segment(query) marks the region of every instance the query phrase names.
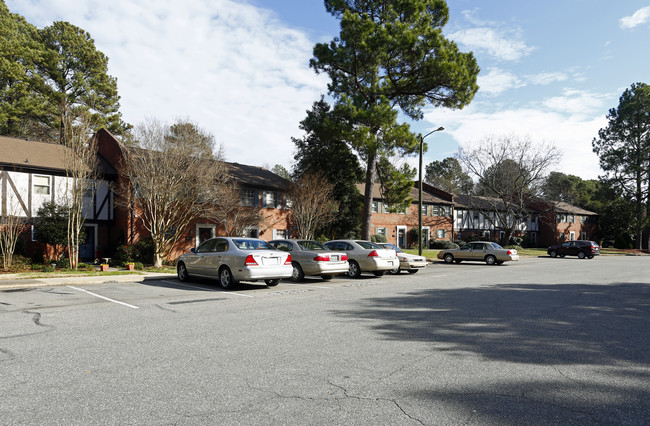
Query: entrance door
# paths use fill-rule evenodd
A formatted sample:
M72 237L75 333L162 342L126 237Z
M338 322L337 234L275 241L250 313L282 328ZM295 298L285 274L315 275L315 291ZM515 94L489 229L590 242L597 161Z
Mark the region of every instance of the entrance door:
M79 245L79 259L84 260L93 260L95 257L96 226L97 225L84 225L83 231L85 234L85 242Z
M407 242L406 227L404 226L397 226L397 244L399 248L403 249L407 248Z

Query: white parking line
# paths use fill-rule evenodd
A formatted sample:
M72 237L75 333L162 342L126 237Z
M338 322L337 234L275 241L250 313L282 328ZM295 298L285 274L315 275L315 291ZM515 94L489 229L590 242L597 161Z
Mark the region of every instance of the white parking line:
M160 282L162 282L170 284L177 285L190 288L198 289L206 291L222 292L225 294L230 294L239 296L244 297L254 297L251 295L247 295L229 291L225 291L214 289L196 286L185 284L178 282L173 282L164 280Z
M72 286L66 286L69 288L74 289L78 291L83 292L88 294L108 301L126 306L135 309L139 309L139 307L130 304L105 297L89 291L84 289L79 288Z

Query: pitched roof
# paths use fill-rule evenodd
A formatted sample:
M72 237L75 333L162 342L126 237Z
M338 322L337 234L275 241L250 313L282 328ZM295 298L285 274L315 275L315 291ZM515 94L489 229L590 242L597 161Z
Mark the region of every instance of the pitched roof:
M565 213L585 216L592 215L598 215L597 213L583 209L579 207L569 204L565 202L555 202L554 205L556 213Z
M505 205L504 205L503 201L497 198L491 197L468 195L454 195L455 207L456 209L479 210L487 211L498 210L504 210ZM526 211L533 213L539 212L537 209L530 207L526 207Z
M60 144L40 142L14 138L4 136L0 136L0 166L9 167L18 170L26 170L57 173L65 173L65 153L68 148ZM98 167L101 174L105 175L117 175L115 169L100 155L98 155Z
M227 162L231 176L241 185L265 189L280 190L286 190L289 184L288 180L264 168L255 166Z
M453 202L438 195L432 193L428 191L428 187L433 188L425 184L423 186L423 190L422 201L428 203L451 205L453 204ZM372 199L383 199L383 196L381 192L381 185L377 183L373 186L373 190ZM416 203L419 198L419 192L417 186L417 182L414 182L414 186L410 190L409 195ZM365 191L365 183L356 184L357 188L362 195ZM437 190L437 188L433 189Z

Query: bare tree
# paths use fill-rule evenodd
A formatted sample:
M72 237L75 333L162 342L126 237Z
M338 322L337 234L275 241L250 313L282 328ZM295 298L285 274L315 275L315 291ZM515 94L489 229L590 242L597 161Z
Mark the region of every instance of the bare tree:
M215 189L222 185L227 177L227 165L221 160L222 154L221 149L215 155L213 136L192 123L182 121L170 126L153 119L149 119L134 128L137 147L125 152L122 168L126 179L123 185L116 189L120 204L134 208L142 220L143 226L150 232L154 248L154 267L161 267L163 259L167 257L187 227L195 220L203 216L207 208L215 197Z
M89 138L90 120L87 115L82 115L75 120L72 114L64 114L62 131L64 136L63 142L66 147L64 158L66 173L66 189L64 193L64 202L68 210L67 241L67 246L70 268L77 269L79 258L79 245L82 241L83 236L82 231L86 217L87 211L84 211L84 198L91 189L97 176L97 143L96 138Z
M206 217L217 224L222 226L227 236L242 236L247 228L259 224L261 220L261 216L259 206L248 206L242 205L240 186L234 183L230 183L217 188L216 198L212 204L206 211Z
M330 184L322 173L319 172L315 173L306 173L290 185L288 196L291 203L291 208L290 219L297 229L298 238L313 239L316 230L324 227L333 221L338 210L339 204L334 198L333 193L334 185Z
M530 202L540 197L541 190L548 168L559 161L561 154L557 147L549 143L535 142L529 138L511 136L487 137L475 144L472 148L466 149L461 148L456 156L470 174L478 179L473 195L470 199L471 208L482 212L488 221L505 232L505 237L507 241L530 215L528 207Z
M6 270L11 268L17 242L24 227L24 220L16 213L19 211L18 207L12 204L8 206L7 212L0 218L0 249L3 259L3 268Z

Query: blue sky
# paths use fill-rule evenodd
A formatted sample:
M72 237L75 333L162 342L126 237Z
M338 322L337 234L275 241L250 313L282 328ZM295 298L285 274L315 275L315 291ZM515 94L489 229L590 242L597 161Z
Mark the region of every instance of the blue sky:
M311 104L326 92L327 76L317 76L308 66L314 43L328 41L338 34L338 22L326 13L321 0L138 0L5 0L11 12L20 14L41 29L56 20L66 20L88 31L101 51L109 57L109 72L117 78L124 119L134 125L150 116L166 121L187 117L214 134L217 141L224 146L227 160L248 164L292 167L294 148L291 138L302 136L298 126ZM460 146L468 147L491 135L513 135L556 144L564 154L554 170L594 179L600 174L597 157L591 152L591 141L606 124L608 110L617 106L621 93L634 82L649 82L650 0L550 0L545 2L449 0L450 20L443 32L465 51L473 51L481 68L479 91L470 106L458 111L426 108L425 119L411 126L423 134L442 125L446 129L427 138L429 149L424 164L453 155ZM415 157L407 161L415 166Z

